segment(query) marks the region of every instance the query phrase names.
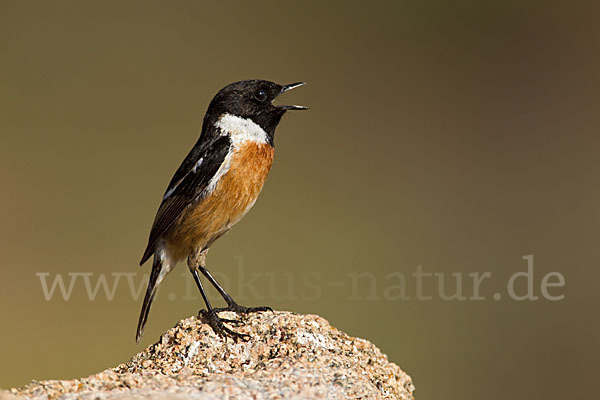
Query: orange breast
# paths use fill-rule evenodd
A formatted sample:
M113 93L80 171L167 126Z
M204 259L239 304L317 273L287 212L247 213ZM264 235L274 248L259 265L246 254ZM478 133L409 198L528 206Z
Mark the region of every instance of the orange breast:
M171 253L177 259L182 259L186 257L195 249L208 247L215 240L230 229L235 223L239 221L254 204L263 186L272 164L274 153L273 146L248 141L237 148L231 157L229 170L220 179L211 194L189 208L180 218L166 239Z

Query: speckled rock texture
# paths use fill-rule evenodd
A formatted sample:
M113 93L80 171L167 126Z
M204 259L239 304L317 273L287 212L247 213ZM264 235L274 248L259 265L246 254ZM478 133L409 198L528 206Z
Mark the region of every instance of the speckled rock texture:
M312 315L302 315L275 311L239 316L234 313L221 313L221 317L244 320L244 324L236 327L237 331L251 335L251 340L235 342L217 335L200 319L193 317L181 321L163 335L158 342L150 346L126 363L91 376L75 380L34 382L24 387L0 394L0 400L26 397L32 399L111 399L196 399L200 400L235 399L413 399L414 387L410 377L367 340L351 337L335 329L323 318Z

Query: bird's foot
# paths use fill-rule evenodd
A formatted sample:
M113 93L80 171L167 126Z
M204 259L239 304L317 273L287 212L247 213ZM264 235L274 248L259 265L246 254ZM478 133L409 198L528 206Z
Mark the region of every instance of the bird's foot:
M231 303L229 303L227 307L219 308L214 308L214 311L218 313L226 311L230 311L235 312L239 314L246 314L256 312L271 311L272 313L273 309L267 306L249 307L242 306L234 302Z
M237 325L241 325L245 322L238 320L234 320L230 319L220 318L217 313L217 309L205 310L204 309L199 311L198 317L202 316L205 320L211 327L215 333L225 338L230 337L236 342L239 339L246 341L250 339L250 335L237 332L232 330L223 324L226 323Z

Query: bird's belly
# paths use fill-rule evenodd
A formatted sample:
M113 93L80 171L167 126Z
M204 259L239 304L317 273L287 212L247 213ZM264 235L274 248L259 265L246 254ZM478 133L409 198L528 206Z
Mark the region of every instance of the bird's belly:
M170 252L177 259L182 259L188 256L194 250L207 248L215 240L227 231L246 214L254 204L262 188L272 164L274 153L273 147L267 144L248 142L239 147L231 156L229 167L228 171L219 179L212 192L191 206L180 218L166 239Z

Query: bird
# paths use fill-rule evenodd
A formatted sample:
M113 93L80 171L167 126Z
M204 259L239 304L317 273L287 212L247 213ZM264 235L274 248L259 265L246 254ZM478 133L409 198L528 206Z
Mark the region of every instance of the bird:
M223 311L233 311L239 314L272 310L269 306L245 307L238 304L215 279L206 267L206 255L211 245L233 227L253 206L264 184L273 162L275 130L284 114L291 110L307 110L308 107L296 105L274 105L273 100L282 94L305 84L301 82L284 85L265 80L254 79L234 82L221 89L210 102L203 120L200 136L175 173L165 191L151 228L147 245L140 262L140 267L153 256L152 267L137 326L136 343L141 340L158 286L177 263L186 259L188 267L201 294L206 307L200 311L214 331L221 336L247 340L249 335L236 332L225 324L236 325L242 321L220 318L218 314ZM227 303L227 307L216 308L211 305L200 279L199 272L212 284Z

